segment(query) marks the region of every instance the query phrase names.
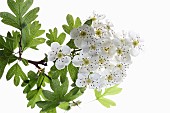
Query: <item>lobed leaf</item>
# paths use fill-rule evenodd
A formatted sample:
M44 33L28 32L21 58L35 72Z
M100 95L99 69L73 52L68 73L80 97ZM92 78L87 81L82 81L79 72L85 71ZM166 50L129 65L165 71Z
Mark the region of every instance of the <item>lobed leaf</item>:
M74 29L75 28L77 28L81 26L82 24L82 23L79 17L77 17L75 21Z
M12 26L16 28L21 29L20 24L16 17L13 15L7 12L0 12L0 17L3 19L1 21L5 24Z
M120 88L116 87L119 85L115 85L115 86L108 88L106 88L104 93L103 96L110 95L114 95L120 93L122 90L122 88Z
M39 7L35 8L31 10L24 16L22 20L22 24L28 24L32 22L38 17L37 13L39 12Z
M103 97L97 100L104 106L108 108L110 108L112 106L116 106L116 103L109 99L105 98L103 98Z
M62 25L63 30L68 34L70 34L70 33L72 29L67 25Z
M68 14L66 17L67 22L70 27L73 27L74 25L74 20L72 15Z

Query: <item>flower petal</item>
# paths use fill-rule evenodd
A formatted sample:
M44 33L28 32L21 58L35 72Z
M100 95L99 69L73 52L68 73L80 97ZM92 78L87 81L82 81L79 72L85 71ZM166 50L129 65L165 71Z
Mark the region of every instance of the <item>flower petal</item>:
M70 33L71 38L74 39L77 37L78 37L79 33L78 29L76 28L74 28Z
M51 45L51 50L55 52L58 52L61 47L59 43L57 42L53 42Z
M65 68L65 64L60 62L62 61L61 60L57 60L55 63L56 68L59 70L64 69Z
M65 56L62 60L65 64L65 65L69 65L71 61L71 58L69 56Z
M130 51L130 52L132 56L136 56L139 55L140 51L138 49L132 48Z
M55 61L56 60L56 56L54 52L52 51L51 50L48 54L48 60L51 61Z
M67 55L71 53L71 50L69 46L65 45L61 47L61 50L64 55Z
M76 82L76 86L79 87L85 87L87 85L85 81L86 80L81 79L77 79Z
M76 57L75 55L72 61L73 65L76 67L80 67L82 63L82 58L81 60L80 56L76 55Z

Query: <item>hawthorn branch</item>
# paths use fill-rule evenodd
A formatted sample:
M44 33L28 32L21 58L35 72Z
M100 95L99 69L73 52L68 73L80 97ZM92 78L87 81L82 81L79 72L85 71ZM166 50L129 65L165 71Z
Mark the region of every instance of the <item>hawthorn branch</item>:
M19 42L19 60L22 60L22 32L21 30L21 34Z
M46 66L47 66L47 62L44 60L38 61L26 60L31 64L32 64L40 70L41 70L41 66L40 68L39 64Z

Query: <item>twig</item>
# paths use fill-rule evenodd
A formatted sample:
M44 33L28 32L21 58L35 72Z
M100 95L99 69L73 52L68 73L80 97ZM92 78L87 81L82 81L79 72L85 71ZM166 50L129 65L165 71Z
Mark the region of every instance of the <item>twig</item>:
M46 66L47 66L47 62L44 61L46 60L36 61L28 60L28 62L34 65L40 70L41 70L41 66L40 68L39 64Z
M22 54L22 31L21 29L21 34L19 44L19 60L22 60L22 56L21 58Z

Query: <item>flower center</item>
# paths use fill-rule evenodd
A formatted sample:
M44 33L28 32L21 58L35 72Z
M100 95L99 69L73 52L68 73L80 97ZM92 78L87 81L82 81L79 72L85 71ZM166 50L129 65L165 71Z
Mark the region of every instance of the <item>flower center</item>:
M83 59L83 64L85 65L87 65L91 62L87 59Z
M104 59L100 58L99 61L100 64L102 64L106 61Z
M122 69L122 64L117 64L117 67L121 69Z
M92 21L98 20L94 17L90 18L92 19Z
M88 34L84 31L81 31L80 34L80 36L84 37L85 36Z
M112 28L108 25L106 26L109 31L110 29Z
M96 30L96 34L97 36L101 36L102 34L101 30Z
M62 52L58 52L57 54L57 58L62 58L63 57L63 53Z
M94 50L96 49L96 46L95 45L91 45L91 49Z
M110 75L107 77L108 81L112 81L114 79L112 75Z
M107 52L109 52L110 47L109 49L109 47L105 47L104 50Z
M134 42L133 40L133 45L136 47L139 43L138 39L137 41L136 39Z
M115 50L118 52L116 53L120 55L124 52L120 49Z
M87 84L90 84L92 82L89 78L86 80Z
M125 39L122 39L120 40L122 44L123 43L125 42Z

